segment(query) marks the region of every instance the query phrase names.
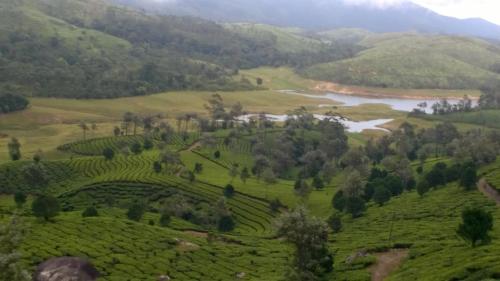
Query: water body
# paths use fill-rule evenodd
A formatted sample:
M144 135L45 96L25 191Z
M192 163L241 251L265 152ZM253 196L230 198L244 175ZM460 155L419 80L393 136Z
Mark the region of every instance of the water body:
M328 93L324 95L314 95L302 93L295 91L287 90L285 91L280 91L283 93L304 96L317 99L328 99L342 104L340 106L358 106L364 104L384 104L389 106L393 109L399 111L411 112L413 109L417 108L420 103L427 103L426 113L432 113L432 104L439 102L439 99L433 99L429 98L425 99L406 99L402 98L370 97L350 95L335 93ZM446 99L452 105L457 104L462 100L458 99ZM472 100L472 106L477 106L477 100ZM319 104L318 107L328 107L332 105Z
M392 119L380 119L365 121L355 121L340 119L336 119L345 126L347 131L354 133L359 133L363 131L369 129L376 130L389 131L385 129L380 127L378 127L394 120ZM287 120L290 116L286 115L282 115L266 114L266 118L271 121L276 122L283 122ZM259 114L248 114L246 115L238 116L237 120L248 122L251 118L258 118ZM332 118L330 116L315 114L314 115L315 118L321 120L328 118Z

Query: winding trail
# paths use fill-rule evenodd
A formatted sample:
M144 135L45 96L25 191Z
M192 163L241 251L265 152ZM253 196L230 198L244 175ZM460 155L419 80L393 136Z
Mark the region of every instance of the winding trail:
M371 277L371 281L382 281L386 279L392 272L398 269L401 264L408 255L409 249L391 249L391 250L384 252L376 254L377 260L375 264L370 267Z
M500 193L495 189L491 186L489 185L485 178L481 178L477 184L478 189L486 196L491 199L495 201L498 206L500 206Z

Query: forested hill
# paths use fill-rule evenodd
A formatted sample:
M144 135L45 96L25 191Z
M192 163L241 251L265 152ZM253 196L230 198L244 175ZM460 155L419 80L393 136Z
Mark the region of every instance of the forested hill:
M299 52L280 51L275 37L250 36L224 27L213 22L189 17L165 16L155 16L127 8L112 5L100 0L81 1L77 0L0 0L0 92L37 96L49 96L83 98L105 98L123 96L141 95L168 90L198 89L205 90L223 90L249 88L254 87L247 81L235 80L232 75L240 68L249 68L265 65L305 65L346 56L338 53L339 47L317 41L312 51L305 47Z
M359 5L350 4L344 0L227 0L187 0L177 1L155 0L109 0L120 3L142 8L159 13L185 15L191 15L228 22L256 22L284 26L291 26L316 30L322 30L340 28L361 28L376 32L398 32L415 31L429 33L450 34L482 37L496 40L500 40L500 27L494 24L481 19L467 19L463 20L440 15L421 6L408 2L383 8L377 8L366 1L359 1Z

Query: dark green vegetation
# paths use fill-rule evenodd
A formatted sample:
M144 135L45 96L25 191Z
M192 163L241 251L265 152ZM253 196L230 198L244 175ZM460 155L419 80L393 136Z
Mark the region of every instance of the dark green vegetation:
M29 105L29 101L24 97L7 93L3 94L0 93L0 113L6 113L23 110Z
M236 80L232 77L241 68L249 68L265 65L309 65L316 62L346 57L351 53L338 46L316 41L314 50L303 46L301 54L282 49L271 33L254 36L249 33L228 29L213 22L194 18L150 15L131 9L115 6L103 1L84 1L68 0L46 1L25 1L1 0L0 48L2 67L0 74L0 91L36 96L50 96L80 98L107 98L148 94L169 90L199 89L204 90L254 89L256 84L244 79Z
M176 280L233 280L237 275L244 280L370 280L369 267L375 263L377 253L394 248L407 248L410 254L399 269L392 273L391 280L473 280L495 278L499 275L500 243L498 227L500 211L491 200L474 189L475 180L483 176L492 184L498 184L500 138L494 130L463 130L452 123L437 123L425 129L405 123L391 133L353 146L343 128L335 119L317 121L305 107L290 112L297 117L282 124L275 124L262 115L247 123L234 122L235 111L245 111L238 103L229 106L219 95L212 95L207 104L208 117L183 114L177 118L177 129L172 128L162 116L145 117L125 112L118 130L110 126L109 137L83 139L60 147L62 155L57 161L40 157L25 161L11 161L0 166L0 213L5 214L0 220L3 226L11 215L18 212L26 228L22 243L15 247L21 254L20 266L31 271L38 263L52 256L79 256L89 258L103 275L103 280L149 280L165 274ZM464 209L479 209L480 216L462 216ZM482 214L491 214L491 219L483 219Z

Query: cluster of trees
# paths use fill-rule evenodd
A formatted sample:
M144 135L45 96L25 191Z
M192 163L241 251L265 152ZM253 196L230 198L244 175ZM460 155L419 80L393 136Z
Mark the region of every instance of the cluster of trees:
M482 90L482 94L479 101L479 107L482 109L499 109L500 107L500 83L496 83L483 88Z
M184 90L188 89L217 90L255 89L254 85L247 80L235 81L231 76L238 73L239 68L252 68L265 65L275 66L286 65L301 67L315 63L348 57L358 51L354 46L325 44L320 49L291 54L278 49L275 38L257 37L248 36L226 28L214 22L188 17L151 15L98 2L64 1L37 2L35 6L42 12L68 23L60 27L49 21L35 23L20 1L11 1L2 13L4 36L0 36L0 56L3 67L0 71L0 80L7 90L14 90L38 96L52 96L78 98L110 98L145 94L169 90ZM56 30L52 33L39 32L38 25L45 30ZM71 36L58 30L73 29Z
M0 113L7 113L16 111L20 111L25 109L28 107L29 103L28 99L22 96L9 93L0 93Z
M449 166L446 163L438 162L424 175L422 177L417 185L417 192L422 196L432 188L435 188L446 184L452 182L458 181L460 185L466 190L470 190L475 187L478 179L477 176L477 170L476 166L473 162L455 163ZM421 172L420 166L418 171Z

